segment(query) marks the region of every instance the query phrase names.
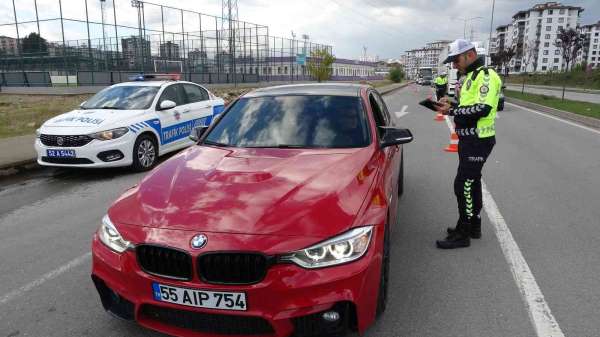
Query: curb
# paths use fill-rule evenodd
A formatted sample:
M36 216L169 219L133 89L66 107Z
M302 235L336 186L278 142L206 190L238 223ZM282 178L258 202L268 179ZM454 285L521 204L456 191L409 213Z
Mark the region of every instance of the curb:
M391 85L387 87L376 89L381 95L385 95L397 90L401 89L411 84L411 82L408 82L397 85Z
M529 102L522 100L510 97L506 97L507 102L522 106L527 108L534 109L541 112L558 117L575 122L600 130L600 119L580 115L570 112L556 109L535 103Z
M37 158L30 159L24 160L17 162L0 165L0 178L20 173L21 172L30 170L35 169L41 167L37 163Z

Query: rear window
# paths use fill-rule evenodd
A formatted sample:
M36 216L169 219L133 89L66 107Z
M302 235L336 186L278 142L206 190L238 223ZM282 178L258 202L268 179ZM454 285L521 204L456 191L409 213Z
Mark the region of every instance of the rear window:
M303 95L290 95L266 97L242 98L233 106L229 110L212 130L205 140L207 144L238 147L321 148L343 148L366 147L370 142L368 126L361 102L359 97Z

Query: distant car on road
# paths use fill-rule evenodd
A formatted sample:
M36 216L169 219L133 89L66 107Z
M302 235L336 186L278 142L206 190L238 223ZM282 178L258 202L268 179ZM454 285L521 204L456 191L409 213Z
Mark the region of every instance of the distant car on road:
M214 116L223 111L225 102L203 87L194 83L176 80L175 75L141 75L135 77L133 81L117 84L104 89L80 105L79 109L57 116L45 122L37 131L37 138L35 142L38 164L48 166L85 167L106 167L129 166L138 171L148 170L155 165L159 156L194 144L188 137L195 127L209 124Z
M193 136L199 143L166 161L118 199L109 209L93 239L92 277L105 309L115 315L161 332L177 336L337 336L350 328L362 334L386 308L390 262L390 234L397 221L398 201L403 189L403 144L412 141L410 130L397 128L380 95L371 87L352 84L307 84L258 89L241 97L230 105L211 126L196 129Z

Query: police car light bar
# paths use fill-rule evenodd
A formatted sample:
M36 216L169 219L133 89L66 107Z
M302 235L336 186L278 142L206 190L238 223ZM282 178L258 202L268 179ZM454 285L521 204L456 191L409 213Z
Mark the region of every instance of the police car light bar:
M173 80L175 81L180 80L181 76L180 74L137 74L139 75L130 76L129 79L131 81L138 81L157 80Z

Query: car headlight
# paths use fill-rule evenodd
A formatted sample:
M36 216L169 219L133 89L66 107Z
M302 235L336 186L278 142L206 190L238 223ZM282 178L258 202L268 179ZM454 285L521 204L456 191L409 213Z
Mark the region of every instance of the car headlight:
M98 235L101 241L108 247L118 253L122 253L126 250L133 247L133 246L130 242L125 240L120 234L108 216L109 215L105 215L102 220L102 223L98 231Z
M366 226L353 229L335 237L305 249L282 256L280 260L293 262L302 267L312 269L333 266L354 261L362 257L368 249L372 235L373 226Z
M89 136L95 139L102 140L110 140L118 138L126 134L129 130L127 127L123 127L121 128L120 128L104 131L99 132L91 134Z

